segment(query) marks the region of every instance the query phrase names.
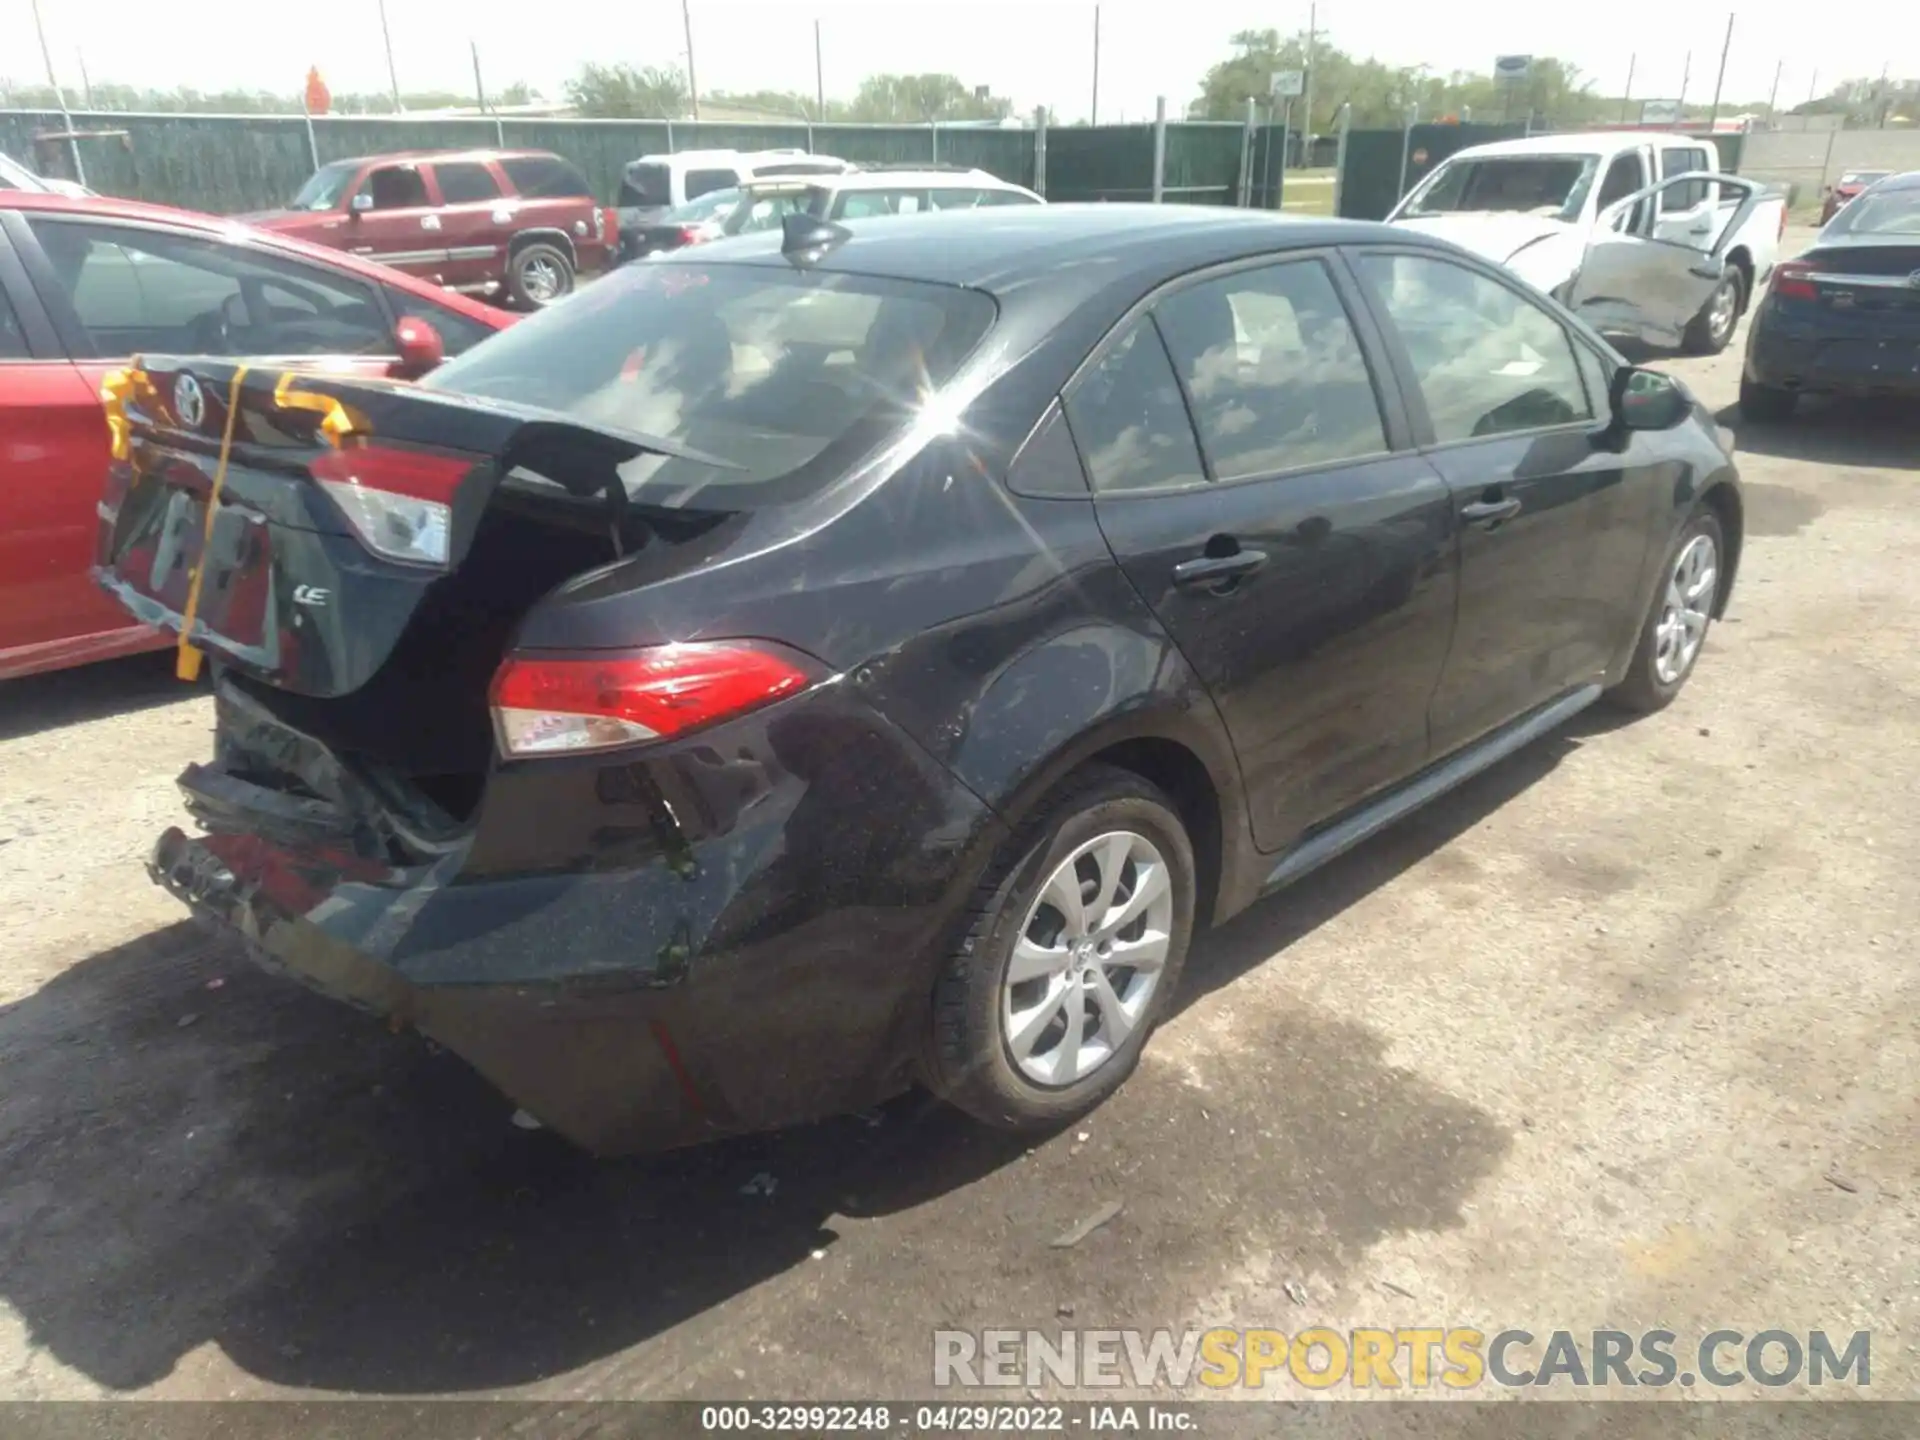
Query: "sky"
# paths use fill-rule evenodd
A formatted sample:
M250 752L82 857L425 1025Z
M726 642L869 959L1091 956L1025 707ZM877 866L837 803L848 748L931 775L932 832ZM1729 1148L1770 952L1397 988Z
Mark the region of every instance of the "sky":
M701 90L814 89L814 21L819 21L826 92L848 97L867 73L946 71L1010 97L1022 113L1044 102L1063 120L1086 118L1093 97L1095 6L1082 0L1026 0L1019 4L914 0L853 4L821 0L690 0L696 76ZM1677 98L1690 49L1689 99L1711 98L1729 11L1697 0L1604 0L1559 5L1538 0L1460 0L1444 5L1403 0L1328 0L1317 7L1318 26L1347 52L1399 65L1487 71L1497 54L1553 55L1573 62L1606 93L1619 93L1634 60L1634 96ZM247 8L248 22L222 27L212 6L183 11L146 0L39 0L60 82L78 89L81 56L91 79L155 87L296 89L314 64L335 92L385 89L379 0L328 0L322 7ZM490 90L521 79L552 98L584 61L679 66L687 47L678 0L529 7L524 0L384 0L402 90L467 90L473 82L468 40L477 41ZM1920 80L1920 4L1907 0L1743 0L1736 16L1725 82L1727 100L1765 99L1780 65L1781 106L1805 100L1812 85L1881 73ZM1207 66L1229 53L1229 36L1243 28L1305 29L1310 13L1305 0L1258 4L1237 0L1106 0L1100 6L1099 119L1150 120L1159 95L1174 114L1196 95ZM45 82L29 0L0 0L0 76L21 83Z

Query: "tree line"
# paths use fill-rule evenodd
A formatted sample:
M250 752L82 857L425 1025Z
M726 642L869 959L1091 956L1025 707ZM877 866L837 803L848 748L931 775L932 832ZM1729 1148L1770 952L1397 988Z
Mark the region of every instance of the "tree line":
M1351 124L1360 127L1398 127L1411 111L1424 120L1522 120L1531 115L1537 123L1563 125L1639 120L1639 98L1601 94L1576 65L1554 57L1535 57L1524 80L1509 83L1489 73L1437 72L1426 66L1392 66L1371 58L1357 58L1328 42L1323 32L1312 47L1312 117L1294 101L1293 124L1325 134L1335 127L1340 106L1351 105ZM1243 120L1249 98L1265 109L1272 73L1307 69L1308 37L1304 31L1283 37L1277 29L1243 30L1231 36L1232 53L1207 71L1189 117L1222 120ZM1794 106L1789 113L1841 113L1850 125L1871 124L1888 116L1920 118L1920 96L1904 93L1893 99L1885 83L1851 80L1836 85L1826 97ZM1719 114L1766 113L1769 101L1722 97ZM1711 110L1711 96L1694 95L1684 107L1685 119L1706 119Z

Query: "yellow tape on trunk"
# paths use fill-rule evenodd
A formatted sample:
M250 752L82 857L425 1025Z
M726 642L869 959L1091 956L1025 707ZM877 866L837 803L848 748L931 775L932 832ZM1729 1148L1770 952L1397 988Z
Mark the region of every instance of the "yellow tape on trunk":
M207 502L200 557L191 576L177 649L176 674L181 681L192 682L198 680L204 656L201 651L189 641L196 616L217 513L217 508L227 471L239 407L239 396L247 368L241 364L236 369L229 388L227 411L222 442Z

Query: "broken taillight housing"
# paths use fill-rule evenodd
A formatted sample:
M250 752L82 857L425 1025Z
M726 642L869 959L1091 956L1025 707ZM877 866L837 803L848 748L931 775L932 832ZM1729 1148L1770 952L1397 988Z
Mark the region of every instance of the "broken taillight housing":
M816 677L802 659L759 642L732 641L670 645L596 659L508 656L494 677L489 698L501 754L511 758L595 751L671 737L749 711L806 688Z
M474 456L405 450L365 443L351 443L321 452L309 465L314 479L336 503L361 540L378 555L405 562L444 566L449 560L453 495L476 461Z

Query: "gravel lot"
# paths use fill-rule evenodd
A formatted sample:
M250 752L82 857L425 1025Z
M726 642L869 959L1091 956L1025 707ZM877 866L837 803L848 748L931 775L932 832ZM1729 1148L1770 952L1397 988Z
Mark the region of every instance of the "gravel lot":
M142 875L139 858L177 809L172 776L207 750L211 706L151 661L7 686L0 716L0 1398L485 1394L641 1398L925 1393L935 1326L1472 1325L1486 1329L1873 1330L1873 1396L1920 1398L1920 1089L1920 582L1920 422L1872 409L1812 407L1789 429L1737 429L1749 496L1749 546L1733 608L1677 706L1631 726L1596 716L1548 739L1196 947L1182 1004L1129 1087L1085 1125L1027 1152L912 1099L870 1116L648 1161L596 1164L509 1126L504 1105L454 1058L252 970L233 948L204 940ZM1720 360L1671 362L1716 409L1734 404L1739 343ZM1073 1249L1047 1243L1109 1199L1121 1214Z

